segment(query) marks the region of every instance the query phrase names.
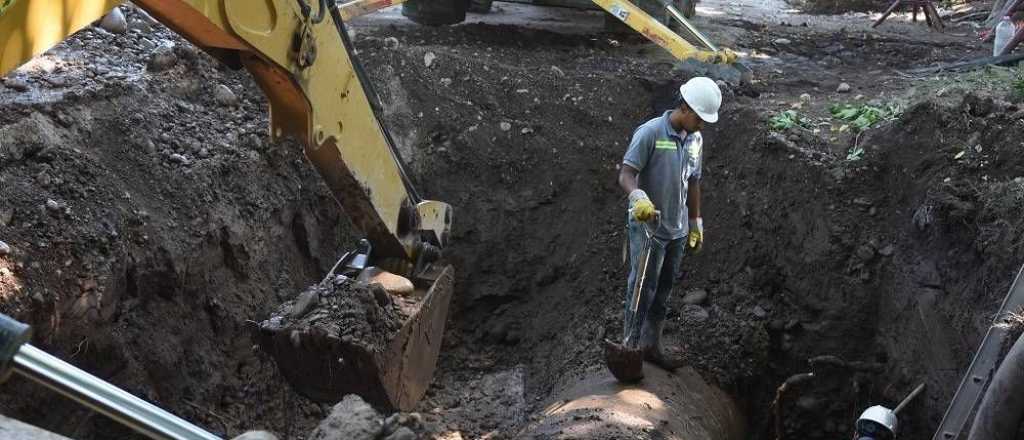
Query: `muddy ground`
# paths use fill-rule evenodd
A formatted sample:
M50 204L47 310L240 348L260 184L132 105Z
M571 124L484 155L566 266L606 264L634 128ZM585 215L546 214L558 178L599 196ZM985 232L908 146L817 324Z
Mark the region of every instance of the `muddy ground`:
M685 258L683 279L672 301L668 333L704 378L734 396L748 416L751 438L771 438L774 389L789 376L814 370L819 378L788 393L781 409L790 438L844 437L860 410L875 403L893 405L920 381L929 384L925 396L903 416L903 438L928 438L1024 255L1020 232L1024 198L1022 144L1007 134L1021 131L1024 114L1003 89L967 95L955 90L932 93L934 79L908 79L893 71L983 54L969 39L906 29L890 32L726 18L708 23L713 32L747 55L757 81L747 86L727 85L721 122L706 129L705 214L708 241L704 254ZM131 11L126 35L90 28L6 78L0 92L0 237L12 250L0 258L0 310L35 326L35 344L217 433L233 435L250 428L266 428L286 438L303 438L331 408L311 403L290 390L267 357L253 347L252 326L321 278L357 236L295 145L267 141L266 102L245 72L230 71L166 30ZM621 263L624 198L614 179L632 128L664 110L668 90L691 75L636 37L546 30L543 25L489 24L477 18L462 26L436 29L380 22L355 27L355 44L383 105L385 119L423 195L453 204L456 215L450 258L457 269L456 290L437 376L418 412L427 437L512 438L547 402L553 389L601 361L600 339L618 334L625 268ZM77 438L126 438L122 427L16 378L4 385L0 412ZM860 133L832 131L842 123L826 120L831 103L891 102L899 98L906 109L898 119ZM771 132L768 118L793 108L823 125ZM707 297L684 305L682 298L699 290ZM861 160L847 159L853 146L864 148ZM834 91L845 81L852 92Z

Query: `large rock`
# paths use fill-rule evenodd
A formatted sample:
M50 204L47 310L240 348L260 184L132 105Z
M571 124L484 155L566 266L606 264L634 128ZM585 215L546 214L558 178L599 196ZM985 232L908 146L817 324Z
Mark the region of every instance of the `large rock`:
M127 32L128 28L127 22L124 15L119 8L116 7L103 17L100 23L100 27L109 32L117 34L122 34Z
M279 440L276 436L268 432L264 431L250 431L243 434L233 438L232 440Z
M238 98L230 88L222 84L215 87L214 91L214 95L215 99L220 105L225 106L234 106L238 104Z
M704 303L708 297L708 292L704 289L696 289L690 291L686 293L682 299L683 304L687 304L698 305Z
M147 70L155 72L166 70L174 66L177 61L177 57L173 50L173 48L169 46L161 46L154 51L147 65Z
M330 414L317 427L309 436L309 440L375 440L382 432L382 417L373 408L357 395L352 394L344 397L341 402L334 406Z

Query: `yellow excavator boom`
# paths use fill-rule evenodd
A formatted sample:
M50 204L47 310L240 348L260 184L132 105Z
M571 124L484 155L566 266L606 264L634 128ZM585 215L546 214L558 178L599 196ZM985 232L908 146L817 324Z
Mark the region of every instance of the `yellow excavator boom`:
M446 203L421 199L410 183L388 133L380 123L362 70L352 57L353 52L338 7L333 1L321 0L312 5L303 0L133 0L136 5L173 30L228 65L247 68L266 95L270 105L270 128L273 138L291 136L303 143L306 154L346 213L368 238L370 262L417 281L418 307L392 341L360 363L339 366L337 354L320 352L274 353L285 376L300 378L299 369L289 370L288 360L303 359L296 367L314 371L316 389L297 387L301 393L339 399L357 385L368 401L401 409L410 409L426 390L435 368L452 289L453 269L439 264L440 251L447 243L452 221L451 207ZM0 16L0 76L5 74L100 18L120 2L109 0L12 0L0 0L7 7Z
M349 41L333 2L322 1L309 6L301 0L270 0L262 2L239 0L139 0L134 3L179 34L230 65L243 66L250 71L270 101L271 133L274 138L293 136L305 144L305 152L344 209L372 243L374 255L415 261L424 246L444 247L450 230L451 214L449 205L421 199L410 183L388 135L379 122L370 101L361 68L352 61ZM103 15L120 2L109 0L16 0L0 18L0 74L5 74Z

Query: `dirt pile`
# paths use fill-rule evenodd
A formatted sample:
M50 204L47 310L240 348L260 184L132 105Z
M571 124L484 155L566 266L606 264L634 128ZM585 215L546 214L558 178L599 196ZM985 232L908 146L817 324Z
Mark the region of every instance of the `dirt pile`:
M129 32L115 35L96 29L88 29L9 76L0 92L0 237L11 249L0 257L1 311L34 326L34 344L214 432L228 435L263 426L285 436L307 432L323 416L319 408L292 392L269 360L254 354L246 320L262 317L281 301L321 278L350 239L337 207L296 145L267 143L265 103L248 77L228 70L160 26L143 30L144 19L128 10ZM126 429L67 400L15 379L5 384L0 401L0 412L76 438L130 438ZM218 103L214 90L229 88L238 101ZM147 68L152 59L171 59L159 69Z
M379 405L386 405L389 399L382 393L379 375L391 360L387 356L399 331L407 319L416 312L418 303L413 299L390 294L378 284L366 284L342 275L337 275L307 289L294 300L285 303L260 324L257 338L262 349L274 358L279 368L295 389L317 402L335 403L346 393L356 393Z
M427 434L429 427L424 424L422 416L417 413L397 413L384 417L359 397L355 395L348 395L332 408L330 413L307 438L311 440L414 440L420 438L424 438Z
M317 332L347 344L363 346L367 351L380 351L400 328L408 313L399 302L406 303L408 308L414 304L413 300L391 295L378 284L368 285L342 275L337 275L307 289L292 300L281 305L262 326L265 330L277 332L311 332L314 327Z

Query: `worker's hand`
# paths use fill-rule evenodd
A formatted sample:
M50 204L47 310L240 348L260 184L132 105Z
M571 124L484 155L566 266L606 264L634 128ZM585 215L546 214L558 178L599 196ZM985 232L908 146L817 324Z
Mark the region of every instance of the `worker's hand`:
M655 207L644 191L639 189L636 189L629 194L630 206L630 211L635 219L641 222L648 222L654 215L655 211Z
M688 246L692 249L694 253L698 253L702 250L704 239L704 234L702 218L698 218L693 219L689 219L689 223Z

